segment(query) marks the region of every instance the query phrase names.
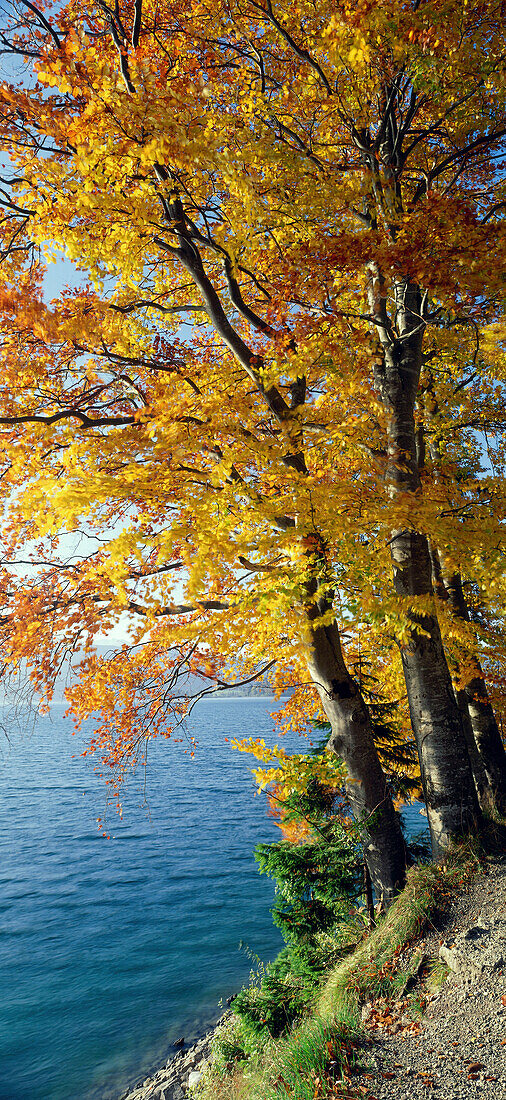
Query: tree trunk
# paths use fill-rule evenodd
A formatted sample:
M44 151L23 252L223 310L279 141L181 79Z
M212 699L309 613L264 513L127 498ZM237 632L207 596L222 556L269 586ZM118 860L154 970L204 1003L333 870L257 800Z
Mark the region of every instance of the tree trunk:
M406 851L398 817L395 811L373 739L373 726L368 709L358 687L345 666L337 624L319 626L316 621L322 612L315 603L308 608L310 635L308 646L308 669L320 696L323 708L331 726L330 747L345 763L349 779L347 789L355 820L359 824L365 857L377 899L387 908L404 884L406 865Z
M466 655L466 667L463 673L458 668L456 695L463 722L478 799L483 810L492 814L506 814L506 752L489 697L483 672L478 656L470 649ZM431 555L433 572L438 578L437 595L447 602L455 618L470 624L469 611L465 596L460 572L448 566L440 552L433 550ZM438 405L434 392L431 372L427 371L427 376L424 380L424 410L428 428L432 428L429 437L429 449L435 481L441 481L441 454L434 428Z
M454 693L435 611L407 613L411 626L408 642L400 646L413 730L417 744L434 856L439 857L451 841L477 828L479 810L461 718ZM388 453L386 483L391 497L413 498L413 505L421 492L414 413L420 373L424 323L422 296L418 285L399 278L394 284L395 313L393 322L388 314L383 279L377 265L370 265L369 302L381 345L381 352L375 363L375 384L386 415ZM429 549L426 537L411 527L394 531L390 543L396 593L401 597L418 596L433 597Z
M506 752L488 694L483 671L477 655L470 652L467 661L467 666L458 691L458 695L467 708L473 735L478 752L473 768L480 803L483 809L491 813L506 814ZM449 604L455 617L470 623L470 617L462 585L462 579L459 572L448 573L442 564L442 573Z
M460 712L476 790L481 809L485 811L490 810L489 794L490 788L484 764L476 742L465 692L459 689L454 681L455 693Z
M401 646L401 656L407 688L411 719L418 749L423 787L434 854L439 857L451 841L476 829L479 815L470 762L459 708L455 697L436 615L411 613L409 617L413 624L408 645ZM399 596L428 595L432 592L430 559L426 537L416 532L403 531L394 534L391 545L395 590Z

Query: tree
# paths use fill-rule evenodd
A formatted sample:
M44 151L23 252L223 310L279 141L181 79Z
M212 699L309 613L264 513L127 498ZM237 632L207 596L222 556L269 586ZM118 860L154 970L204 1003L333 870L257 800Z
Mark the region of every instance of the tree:
M288 758L290 773L303 772L293 788L285 771L282 796L278 784L270 796L275 799L284 839L278 843L256 845L255 854L260 870L275 881L277 897L271 910L274 922L280 929L286 946L264 972L259 987L255 985L241 991L234 1001L234 1011L256 1034L278 1036L302 1015L317 987L333 953L336 960L344 954L357 936L357 929L350 920L350 904L360 893L360 867L353 827L345 829L334 810L337 793L335 783L340 787L342 778L335 763L318 761L315 754ZM297 836L297 843L292 842L294 830ZM322 783L322 766L326 777Z
M458 652L454 660L454 678L456 698L460 709L474 777L480 803L487 812L502 814L506 803L506 754L489 696L481 663L475 649L476 633L472 630L459 639ZM452 623L471 624L471 615L460 570L436 548L431 548L431 557L435 588L440 599L447 602ZM421 383L422 429L427 431L433 476L438 483L444 482L441 433L441 418L431 369L426 367ZM486 408L478 419L478 406L475 402L473 427L482 422L485 429L490 426ZM468 518L464 512L464 524ZM464 458L460 455L461 467ZM469 469L469 455L466 463Z
M36 242L54 241L81 265L94 283L64 297L34 326L4 309L8 367L4 373L2 422L14 469L11 559L23 537L53 539L50 559L41 545L38 585L6 581L5 653L33 658L36 682L50 681L61 652L126 610L139 622L134 642L111 664L90 655L72 700L79 715L100 709L105 717L98 738L106 758L120 767L135 755L140 730L168 730L167 703L178 697L178 671L185 665L217 681L235 664L241 677L277 662L279 685L293 684L300 712L312 714L316 692L332 727L331 744L346 763L355 815L361 821L371 877L388 902L403 877L404 851L365 701L346 664L341 634L367 635L378 660L378 637L388 640L392 699L399 696L399 644L436 853L477 821L477 803L439 628L431 581L429 544L440 545L442 503L423 494L416 455L416 402L426 328L441 339L441 318L478 324L501 318L503 291L497 262L503 248L503 183L497 171L505 132L500 4L406 3L290 9L267 4L188 6L183 20L176 5L138 2L121 7L70 5L50 15L23 3L5 40L16 54L35 60L38 84L20 90L4 84L4 144L16 164L18 198L32 211L30 232ZM83 517L95 526L100 547L67 563L56 560L58 531L77 528ZM479 557L501 520L495 512L471 549ZM444 533L455 559L466 557L457 523ZM483 511L479 489L468 487L476 517ZM182 601L172 583L179 573L188 578ZM28 636L17 624L20 608L33 626ZM393 554L395 595L385 578Z

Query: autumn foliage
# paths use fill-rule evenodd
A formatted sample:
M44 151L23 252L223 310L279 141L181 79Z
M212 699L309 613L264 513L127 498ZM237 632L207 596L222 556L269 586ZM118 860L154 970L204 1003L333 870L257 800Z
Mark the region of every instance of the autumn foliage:
M267 674L281 701L280 726L304 730L315 715L331 722L330 744L343 762L355 815L364 821L366 855L383 848L395 852L390 867L371 871L390 897L402 877L403 854L364 692L364 668L396 709L399 731L417 740L435 850L478 821L478 805L503 809L506 777L500 732L504 679L504 387L506 376L504 301L505 107L503 4L404 0L288 4L261 1L173 4L171 0L38 6L14 0L2 41L15 74L1 83L3 158L0 300L3 347L0 386L4 505L1 645L6 668L27 663L33 686L48 700L63 660L76 651L86 653L68 700L77 720L99 715L93 746L116 784L141 758L147 737L178 735L191 696ZM43 269L59 251L75 263L81 284L46 303L42 290ZM119 654L97 656L93 641L120 623L129 639Z

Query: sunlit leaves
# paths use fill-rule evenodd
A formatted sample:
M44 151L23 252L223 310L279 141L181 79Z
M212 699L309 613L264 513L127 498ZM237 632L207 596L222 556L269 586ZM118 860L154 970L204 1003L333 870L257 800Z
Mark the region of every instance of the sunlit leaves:
M132 646L116 667L87 663L73 704L81 716L101 709L109 738L116 719L128 746L146 714L133 700L149 656L154 676L150 729L177 703L164 689L167 651L181 646L197 674L208 660L217 661L208 682L241 680L267 664L277 692L291 691L282 721L299 729L321 705L307 675L307 593L325 603L319 623L340 622L347 655L365 654L405 711L398 647L409 642L409 614L424 618L431 598L399 599L392 595L388 544L394 529L422 530L475 587L481 645L486 648L503 597L504 337L504 46L499 4L422 3L253 4L153 3L145 1L139 41L131 47L133 4L120 4L115 39L102 9L91 2L47 9L57 37L32 23L16 30L29 61L25 88L2 84L2 145L15 174L9 195L27 210L26 239L37 246L61 249L83 272L83 287L43 305L38 268L8 248L0 272L3 347L1 417L5 455L6 558L16 561L24 539L34 540L35 597L21 581L5 585L5 648L12 661L33 655L38 686L51 683L61 637L67 649L126 619ZM366 295L369 263L382 270L381 292L395 328L394 288L397 277L414 279L423 291L427 385L422 371L417 420L442 453L437 475L429 456L421 472L421 493L385 493L388 414L373 385L381 354ZM58 536L84 527L94 542L58 558ZM463 649L462 629L441 611L448 650ZM22 612L27 632L11 627ZM11 209L1 231L8 239Z

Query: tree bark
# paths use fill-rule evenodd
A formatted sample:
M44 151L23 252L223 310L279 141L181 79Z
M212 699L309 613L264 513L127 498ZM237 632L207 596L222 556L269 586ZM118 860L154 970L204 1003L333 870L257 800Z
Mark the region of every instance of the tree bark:
M506 752L489 697L482 668L477 654L470 649L466 655L466 672L464 677L457 665L457 679L456 695L463 722L474 779L480 805L483 810L491 814L506 815ZM454 617L468 623L471 621L460 572L448 566L442 553L434 549L432 553L432 568L438 579L437 595L446 601ZM429 370L423 384L423 398L425 417L427 421L429 448L435 481L442 481L440 448L434 430L438 404L433 389L432 375Z
M465 693L454 683L455 693L460 712L474 780L479 803L482 810L486 811L490 808L488 798L489 785L483 761L476 742Z
M467 709L478 757L471 751L471 761L480 804L485 811L492 813L506 814L506 753L487 689L484 675L478 656L474 653L470 653L467 661L468 673L458 689L457 697ZM448 573L442 564L442 573L449 604L455 617L470 623L470 616L462 585L462 578L458 571Z
M478 807L467 746L459 709L455 696L436 615L411 613L409 617L413 624L408 645L401 646L401 656L406 683L412 724L417 743L423 787L434 854L439 857L451 841L476 829L479 817ZM432 590L430 559L426 537L412 530L395 533L391 548L395 571L394 578L395 590L400 596L430 595Z
M400 645L412 724L417 746L434 856L439 857L451 841L477 828L479 810L463 728L443 647L438 620L435 611L407 612L411 626L408 642ZM370 265L369 303L380 341L381 353L376 359L375 384L386 415L388 452L386 478L387 490L392 498L411 495L414 503L421 491L414 412L421 367L424 324L422 295L418 286L406 279L398 278L393 286L394 320L389 317L382 276L376 265ZM393 532L390 544L395 590L400 597L433 596L429 547L426 537L415 529L405 528Z
M323 708L331 726L330 747L345 763L349 778L348 793L355 820L359 826L364 849L364 854L377 900L387 909L405 882L406 852L399 820L392 801L374 742L372 721L366 704L356 683L348 672L343 657L337 624L321 626L317 622L322 610L315 604L308 608L309 631L308 656L308 669L320 696Z

